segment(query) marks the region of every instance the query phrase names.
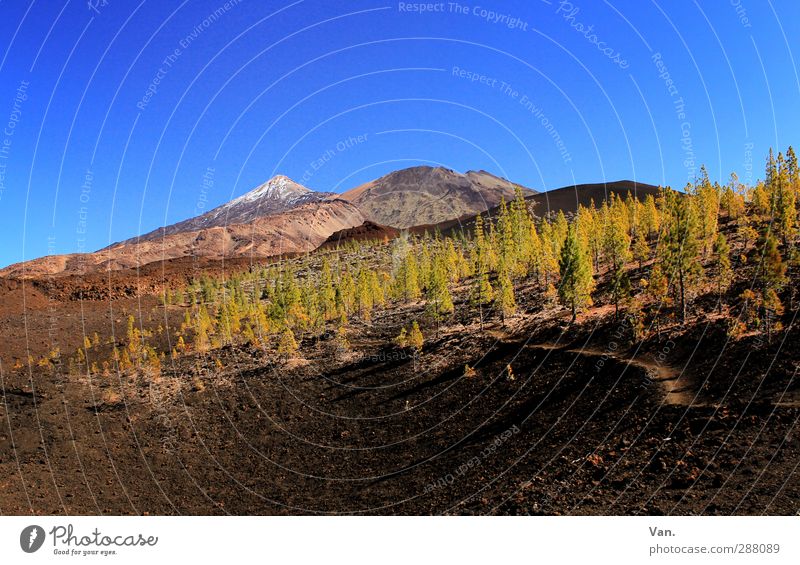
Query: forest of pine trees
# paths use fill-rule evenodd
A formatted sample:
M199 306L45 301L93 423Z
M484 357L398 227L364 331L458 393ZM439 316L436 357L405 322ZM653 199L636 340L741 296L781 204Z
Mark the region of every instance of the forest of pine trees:
M301 259L283 261L222 279L203 276L180 290L165 290L163 305L184 308L183 323L169 332L169 347L159 355L154 345L156 332L142 328L132 316L128 319L124 343L109 346L98 337L88 338L69 360L73 370L86 372L99 367L158 372L166 354L177 357L189 352L205 352L230 344L248 344L286 359L301 354L303 340L331 331L341 347L349 346L347 335L352 324L369 324L377 312L391 305L419 305L419 323L436 335L457 312L469 311L481 331L490 320L504 325L523 309L558 307L547 301L557 300L572 323L592 304L613 306L615 320L629 320L635 338L660 337L666 327L686 325L694 315L692 305L701 295L714 299L712 311L725 318L731 336L760 331L769 343L782 328L780 321L787 305L794 310L797 301L787 276L798 267L797 197L800 192L800 170L792 147L785 154L769 152L764 179L755 186L742 185L734 174L727 184L712 183L703 167L699 178L680 192L666 189L639 199L614 195L598 205L579 206L576 213L535 217L518 189L513 202L501 202L494 215L478 215L473 226L445 236L437 232L414 236L405 233L391 242L349 242L340 249L315 252ZM415 319L410 331L403 328L397 343L421 349L424 337ZM524 305L519 294L523 290L544 297ZM735 286L738 271L749 277Z

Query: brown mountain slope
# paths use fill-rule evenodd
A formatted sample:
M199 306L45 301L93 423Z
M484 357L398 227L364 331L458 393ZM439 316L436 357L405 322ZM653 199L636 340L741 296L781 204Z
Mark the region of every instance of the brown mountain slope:
M579 205L587 206L593 201L598 205L613 194L625 198L630 192L642 201L649 195L656 196L661 189L657 186L625 180L611 182L574 185L551 190L526 197L529 208L535 217L541 218L549 214L557 214L560 210L566 214L576 213ZM417 232L437 230L445 234L464 230L471 230L474 225L476 216L441 222L435 225L417 226L413 229ZM480 214L484 217L494 217L499 212L496 206Z
M167 226L158 228L148 233L120 242L126 244L161 240L164 236L184 232L192 232L214 227L223 227L233 224L247 224L260 217L283 213L301 205L336 197L333 193L312 191L283 175L276 175L268 181L239 197L204 214Z
M526 197L530 209L535 216L541 217L547 214L562 211L567 214L576 212L579 204L587 206L593 201L598 204L608 199L612 193L625 199L628 193L632 193L642 200L648 195L656 196L661 188L657 186L625 180L613 182L573 185L531 195ZM386 226L377 226L368 220L363 226L343 230L332 235L326 245L341 245L347 241L369 239L378 240L386 238L393 239L399 233ZM419 234L437 231L447 234L463 230L472 230L477 214L444 220L440 222L414 225L408 228L409 232ZM499 208L495 206L479 213L484 217L495 217Z
M302 204L286 212L260 217L246 224L236 224L176 233L137 243L123 242L93 253L50 256L12 265L0 270L0 276L33 278L45 275L72 274L131 268L155 262L190 257L217 259L247 256L267 257L288 253L304 252L315 249L333 233L340 230L361 225L365 220L358 209L348 202L337 199Z
M367 219L381 225L405 228L423 224L434 224L447 220L476 214L497 205L503 196L509 201L514 195L515 184L485 171L469 171L463 174L441 167L419 166L396 171L343 193L340 197L353 203L359 208ZM532 190L523 187L523 192L527 195L535 194Z
M359 226L339 230L330 235L320 248L334 248L349 241L373 241L390 240L396 238L400 234L400 230L396 228L388 226L383 226L367 220Z
M557 213L561 210L565 213L576 212L579 205L588 206L593 201L598 205L609 198L612 193L625 198L629 192L643 201L647 195L656 196L660 190L658 186L627 180L621 180L612 182L572 185L535 194L525 199L530 203L533 213L538 216L543 216L549 212Z

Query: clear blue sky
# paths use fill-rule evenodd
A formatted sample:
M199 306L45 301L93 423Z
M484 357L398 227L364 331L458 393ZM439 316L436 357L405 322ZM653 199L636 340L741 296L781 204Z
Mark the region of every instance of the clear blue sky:
M103 0L68 1L4 1L0 31L0 123L0 202L3 224L0 265L53 253L95 250L105 245L197 214L241 194L280 172L314 189L342 191L400 167L436 163L460 171L482 168L540 190L569 184L627 178L681 188L705 162L712 178L725 181L732 171L761 178L767 148L800 144L800 83L796 61L800 61L800 4L794 0L647 1L492 1L428 4L434 11L414 12L412 3L352 0L162 2Z

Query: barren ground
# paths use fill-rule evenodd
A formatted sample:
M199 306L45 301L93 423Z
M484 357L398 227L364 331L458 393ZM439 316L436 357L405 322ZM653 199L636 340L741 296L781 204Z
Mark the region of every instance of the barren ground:
M165 366L159 378L124 375L71 377L51 368L12 368L12 357L40 356L55 343L70 351L95 330L108 336L113 319L120 334L127 312L140 312L154 324L175 325L182 315L181 306L162 307L148 293L79 300L63 286L87 283L73 281L48 287L8 284L3 291L0 333L3 345L0 414L0 509L3 514L291 514L304 513L449 514L796 514L800 508L797 358L798 333L793 327L775 343L759 346L757 335L729 341L719 319L698 317L685 330L673 326L631 351L608 307L595 308L568 327L564 310L541 310L542 298L531 288L520 289L520 312L504 327L493 317L482 331L466 305L457 303L455 317L439 329L423 324L427 344L418 360L391 344L400 327L422 316L422 304L396 306L376 314L370 325L355 321L349 335L353 351L338 355L329 336L301 343L303 358L284 363L249 347L229 347L200 356L191 354ZM464 365L476 368L474 376L465 376Z

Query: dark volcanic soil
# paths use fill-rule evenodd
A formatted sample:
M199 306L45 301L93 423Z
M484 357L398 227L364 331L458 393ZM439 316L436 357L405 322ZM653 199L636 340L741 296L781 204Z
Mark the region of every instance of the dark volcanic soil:
M66 377L46 369L13 371L3 363L0 420L0 511L4 514L283 514L287 513L476 514L796 514L800 505L797 385L791 364L770 362L785 358L778 343L748 354L748 340L731 345L720 339L713 324L684 336L646 344L629 365L632 352L619 349L610 319L599 310L562 338L562 322L522 312L507 329L492 321L482 334L477 325L461 326L458 303L456 320L437 337L435 328L422 326L428 341L419 360L387 343L423 306L398 307L377 315L371 324L351 328L352 352L336 353L332 339L301 343L306 358L279 364L255 349L229 347L201 357L190 355L164 368L161 376ZM108 309L102 301L81 303L85 312ZM798 343L796 330L787 333L786 344ZM465 364L475 368L475 375L465 376Z

